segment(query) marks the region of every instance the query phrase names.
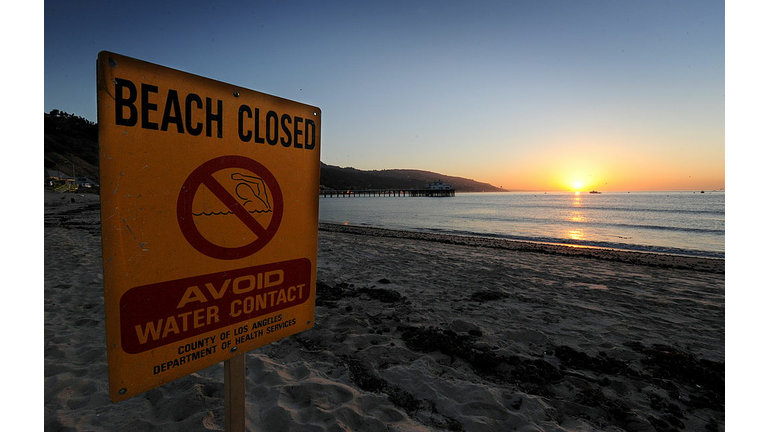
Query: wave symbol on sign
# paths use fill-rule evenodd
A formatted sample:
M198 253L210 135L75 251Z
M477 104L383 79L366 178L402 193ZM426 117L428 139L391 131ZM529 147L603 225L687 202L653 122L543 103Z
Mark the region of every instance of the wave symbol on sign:
M273 211L269 199L264 181L259 177L247 175L239 173L233 173L230 178L238 182L235 187L235 194L240 200L241 205L250 213L269 213ZM191 213L195 216L203 216L226 215L234 214L230 211L224 211L218 212L215 211L211 212Z

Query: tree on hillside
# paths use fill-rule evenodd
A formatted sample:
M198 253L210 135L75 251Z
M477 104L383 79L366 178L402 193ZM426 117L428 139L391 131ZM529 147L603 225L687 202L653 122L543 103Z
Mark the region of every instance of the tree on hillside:
M84 175L94 180L98 181L99 172L98 167L99 160L98 129L97 124L79 116L58 110L53 110L44 116L44 164L46 169L54 169L70 174L75 172L80 176Z
M61 132L73 136L77 136L91 140L97 140L98 130L97 124L79 116L55 109L45 116L45 124L44 128L45 132Z

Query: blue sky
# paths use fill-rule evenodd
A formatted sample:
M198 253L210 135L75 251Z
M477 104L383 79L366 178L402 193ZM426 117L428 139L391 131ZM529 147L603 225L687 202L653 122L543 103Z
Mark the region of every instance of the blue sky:
M512 189L566 188L569 181L593 182L609 189L718 189L725 186L725 6L723 1L598 1L533 0L529 1L331 1L131 2L89 1L45 3L45 113L57 108L96 121L95 64L98 51L106 50L320 107L323 111L322 162L365 169L414 168L473 178ZM647 175L651 163L655 175Z

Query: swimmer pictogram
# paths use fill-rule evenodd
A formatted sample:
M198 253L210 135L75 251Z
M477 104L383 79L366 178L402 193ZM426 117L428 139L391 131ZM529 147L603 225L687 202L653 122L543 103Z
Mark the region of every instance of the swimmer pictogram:
M229 177L233 180L238 182L235 188L235 194L240 200L242 206L250 213L264 213L273 212L264 180L259 177L238 173L234 173ZM223 211L203 211L196 213L192 212L193 216L210 216L231 215L235 213L229 210Z
M265 246L275 235L282 219L283 209L283 198L278 182L269 170L258 162L245 157L232 155L219 157L206 162L193 171L182 186L177 203L177 217L180 229L187 240L195 249L208 256L219 259L236 259L250 256ZM218 229L215 236L200 228L201 224L196 223L196 219L216 217L219 216L236 216L224 225L217 221ZM196 196L205 193L212 196L206 203L212 207L216 204L215 208L194 210ZM251 240L245 244L237 246L229 246L241 240L242 235L227 234L236 229L249 234ZM268 215L269 219L262 219Z

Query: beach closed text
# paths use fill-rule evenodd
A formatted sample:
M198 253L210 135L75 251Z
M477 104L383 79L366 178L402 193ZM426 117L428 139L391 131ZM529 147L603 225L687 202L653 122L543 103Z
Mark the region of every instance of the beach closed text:
M222 99L191 92L184 93L180 90L142 82L138 83L125 78L115 78L114 83L114 125L126 127L137 127L142 129L187 135L217 138L236 138L243 142L268 145L273 147L309 150L315 150L319 140L317 124L314 118L309 118L249 104L236 104L234 109ZM231 123L236 131L230 132L226 126L230 117L236 121Z

